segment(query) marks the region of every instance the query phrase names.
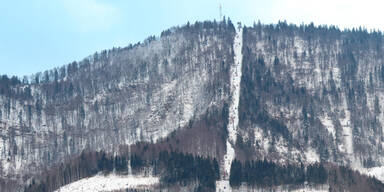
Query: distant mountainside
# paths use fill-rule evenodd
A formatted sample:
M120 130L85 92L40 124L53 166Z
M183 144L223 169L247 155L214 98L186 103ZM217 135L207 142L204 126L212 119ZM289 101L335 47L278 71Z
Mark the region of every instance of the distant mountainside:
M272 25L256 24L252 27L237 25L226 19L220 22L198 22L164 31L160 37L151 37L140 43L97 53L81 61L40 73L21 80L3 75L0 79L0 191L54 191L63 186L90 176L96 181L111 172L120 175L160 178L149 181L158 183L148 186L128 186L118 190L147 191L229 191L256 191L260 190L281 191L307 190L328 191L384 191L384 154L383 150L384 104L384 60L383 33L374 31L368 33L365 29L341 30L334 26L292 25L282 22ZM60 189L75 190L72 185Z

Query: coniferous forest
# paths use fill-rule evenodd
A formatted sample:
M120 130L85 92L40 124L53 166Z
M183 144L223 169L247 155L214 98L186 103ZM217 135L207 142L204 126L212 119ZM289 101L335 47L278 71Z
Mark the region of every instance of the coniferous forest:
M103 174L107 175L113 172L117 174L124 175L128 175L128 166L130 166L134 174L142 173L149 170L154 175L159 176L162 184L158 188L165 188L176 185L183 186L191 184L196 184L195 191L215 191L215 183L219 178L219 165L217 159L211 159L178 152L161 151L149 158L134 154L127 156L113 156L104 152L84 152L78 157L67 163L63 163L40 176L35 178L28 187L24 188L26 192L38 192L53 191L64 185L80 179L93 176L97 174ZM376 179L361 175L347 167L320 163L305 165L301 164L297 165L289 164L283 165L265 160L244 161L234 160L231 167L230 184L233 188L239 188L242 184L252 188L271 188L279 186L299 186L308 183L314 185L320 185L328 183L331 191L349 190L350 191L365 190L368 185L370 191L379 191L384 189L384 185ZM358 185L358 183L363 183L367 185Z
M134 173L139 173L144 171L149 168L152 168L152 174L159 176L165 187L178 184L181 185L185 185L191 183L197 183L199 191L213 191L215 188L215 182L219 177L219 166L216 159L209 159L198 156L197 157L190 154L185 154L178 152L161 151L158 156L152 159L144 159L135 154L129 157L121 156L112 156L102 152L83 152L79 157L67 164L62 164L46 174L42 176L40 180L33 180L31 184L25 188L25 192L40 191L38 192L52 191L64 185L80 179L96 175L96 174L101 173L106 175L114 172L118 174L124 175L128 174L128 161L130 158L130 165Z
M249 185L263 187L283 185L294 184L301 184L305 182L305 181L316 184L323 184L327 182L328 176L327 171L322 164L314 164L306 166L301 164L300 166L294 165L281 165L263 160L251 161L247 161L243 163L237 160L233 160L231 168L230 183L232 187L238 187L243 181Z
M231 166L230 185L235 188L239 188L243 184L253 188L271 188L279 186L300 186L307 184L317 186L315 185L329 184L329 191L375 191L380 191L384 190L384 184L375 178L361 175L360 173L345 166L337 166L325 163L317 163L306 165L301 164L297 165L289 164L283 165L264 160L248 161L242 162L238 160L234 160Z

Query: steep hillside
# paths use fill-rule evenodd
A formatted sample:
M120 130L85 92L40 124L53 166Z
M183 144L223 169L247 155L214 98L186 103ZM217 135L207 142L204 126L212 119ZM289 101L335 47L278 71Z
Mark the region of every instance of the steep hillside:
M30 84L20 83L4 86L0 99L0 132L1 136L0 153L1 176L5 178L16 178L35 174L48 166L62 161L85 150L102 150L108 152L116 152L120 145L134 144L139 141L155 142L175 131L189 126L194 119L200 119L209 107L223 106L229 97L229 64L233 62L232 42L235 32L231 21L218 23L204 22L164 31L159 38L152 37L139 44L121 49L114 49L96 54L78 63L74 62L61 68L34 75ZM194 153L216 156L216 150L195 149Z
M256 158L265 157L269 159L310 162L317 161L326 161L349 165L353 167L370 167L383 165L383 109L383 53L382 34L377 32L369 33L363 30L341 31L334 27L294 26L290 26L285 23L280 23L275 26L265 26L260 24L247 28L244 33L244 45L243 74L240 103L240 125L242 140L241 146L245 146L247 154Z
M0 186L3 191L51 191L59 189L79 189L80 185L89 181L108 182L110 178L144 179L156 180L155 188L140 188L136 190L190 191L239 190L257 191L262 190L273 191L312 190L329 191L384 190L383 183L354 171L382 177L384 168L383 147L384 105L384 79L383 36L381 32L368 32L363 29L341 31L335 27L307 25L296 26L281 22L275 25L234 26L230 20L219 22L199 22L169 29L163 32L160 37L151 37L140 43L97 53L81 61L25 78L21 82L16 78L0 77ZM92 187L101 187L93 182Z

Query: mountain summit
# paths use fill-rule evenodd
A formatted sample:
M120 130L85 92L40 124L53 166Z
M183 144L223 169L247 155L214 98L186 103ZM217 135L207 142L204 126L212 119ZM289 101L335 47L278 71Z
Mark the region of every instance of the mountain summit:
M142 43L100 52L80 61L62 67L36 74L22 81L3 75L0 79L0 191L73 191L77 190L102 191L125 190L148 191L255 191L259 190L282 191L307 190L322 191L384 191L384 153L383 149L384 105L384 57L383 36L381 32L368 32L363 29L342 31L335 27L307 25L296 26L281 22L273 25L255 24L251 27L233 24L229 19L219 22L199 22L163 31L160 37L150 37Z

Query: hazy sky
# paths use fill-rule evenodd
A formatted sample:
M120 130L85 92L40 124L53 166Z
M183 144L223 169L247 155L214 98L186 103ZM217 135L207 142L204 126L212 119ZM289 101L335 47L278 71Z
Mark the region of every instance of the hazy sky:
M219 2L223 4L223 14L228 17L234 22L240 21L245 24L250 25L255 21L259 20L263 23L275 23L279 20L285 20L289 23L308 23L313 21L316 25L320 24L337 25L341 27L354 27L363 26L369 29L377 29L384 30L384 4L377 0L263 0L157 0L0 0L0 74L16 75L21 76L64 65L75 60L79 60L98 51L115 47L123 47L129 44L141 41L150 35L158 35L164 30L172 26L185 24L188 20L192 23L196 21L219 19Z

